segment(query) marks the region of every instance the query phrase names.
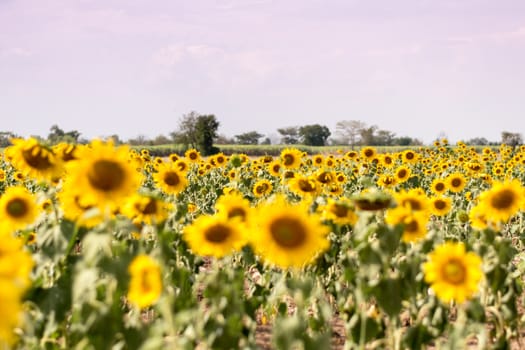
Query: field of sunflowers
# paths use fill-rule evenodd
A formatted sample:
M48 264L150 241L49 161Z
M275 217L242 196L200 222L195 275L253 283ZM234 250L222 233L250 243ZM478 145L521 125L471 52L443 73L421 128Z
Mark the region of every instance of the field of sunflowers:
M430 348L437 349L504 349L524 347L523 276L525 269L525 147L502 146L478 152L462 143L450 145L443 139L428 147L392 153L378 153L374 147L340 151L333 154L306 154L294 148L285 148L279 156L249 157L243 154L202 156L194 149L162 158L96 139L85 145L59 144L51 147L31 139L14 139L0 159L0 349L413 349ZM262 330L269 330L265 341L261 340Z

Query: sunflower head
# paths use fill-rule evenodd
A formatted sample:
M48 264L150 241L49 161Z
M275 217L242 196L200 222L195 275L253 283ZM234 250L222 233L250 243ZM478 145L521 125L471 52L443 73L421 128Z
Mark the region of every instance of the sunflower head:
M130 303L141 309L153 305L160 297L162 290L161 270L159 264L152 258L146 255L140 255L135 257L128 268L129 273L131 277L127 298Z
M23 228L34 222L39 212L35 197L24 187L17 186L15 187L9 187L0 198L0 234L5 233L10 233Z
M453 300L458 303L462 303L471 298L478 292L483 273L481 268L482 262L481 258L473 252L467 252L463 243L457 243L447 242L435 248L435 249L428 257L428 261L422 265L425 280L430 286L440 300L447 303Z
M186 174L180 171L178 167L173 163L165 163L157 168L157 172L153 174L153 179L157 186L164 192L168 194L175 194L179 193L185 189L187 185L187 181Z
M59 178L62 174L63 170L62 158L56 156L53 149L44 145L34 138L30 138L26 140L22 139L12 139L13 146L8 147L5 151L7 157L15 168L19 170L26 175L37 180L51 180Z
M303 153L297 149L293 148L286 148L281 152L280 157L281 163L284 168L289 169L295 169L300 167L302 161Z

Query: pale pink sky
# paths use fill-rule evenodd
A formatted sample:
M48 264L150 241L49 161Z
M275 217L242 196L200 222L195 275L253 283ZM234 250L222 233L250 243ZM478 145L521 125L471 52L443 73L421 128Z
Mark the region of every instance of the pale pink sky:
M215 114L221 123L219 132L229 136L253 130L272 136L281 127L319 123L328 126L334 134L336 121L356 119L394 132L399 136L419 137L428 143L443 132L453 141L480 136L497 142L503 130L525 133L525 1L520 0L223 0L0 0L0 131L13 131L23 136L34 134L46 136L52 124L57 124L65 130L77 129L86 138L119 134L125 139L141 134L150 137L174 131L182 115L192 110Z

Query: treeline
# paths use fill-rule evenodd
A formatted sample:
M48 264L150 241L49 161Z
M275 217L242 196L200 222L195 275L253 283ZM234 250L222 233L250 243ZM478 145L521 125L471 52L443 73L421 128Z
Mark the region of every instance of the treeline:
M313 124L298 126L289 126L277 129L278 136L264 135L256 130L252 130L230 137L218 133L220 123L214 114L204 115L191 111L180 118L176 129L167 135L161 135L151 138L141 135L123 141L117 134L109 135L105 138L112 138L116 144L125 143L135 146L153 146L175 144L181 144L185 148L195 148L205 155L217 153L221 145L289 145L322 146L330 145L337 146L416 146L424 144L420 139L407 136L398 136L392 131L381 129L375 125L368 125L364 122L359 120L345 120L337 122L333 133L327 126L319 124ZM53 145L61 142L76 143L86 143L90 141L81 137L81 133L76 130L65 131L57 125L53 125L46 137L32 136ZM502 131L500 141L490 141L482 137L477 137L463 141L468 145L488 146L503 143L513 146L524 144L521 133ZM13 133L8 131L0 132L0 147L10 146L10 138L18 137Z

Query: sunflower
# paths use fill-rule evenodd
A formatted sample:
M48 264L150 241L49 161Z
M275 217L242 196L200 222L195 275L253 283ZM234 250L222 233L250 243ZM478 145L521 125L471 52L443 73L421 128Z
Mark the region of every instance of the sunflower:
M61 142L52 148L55 155L59 157L62 161L66 162L77 159L77 154L78 150L83 146Z
M346 198L338 200L332 199L334 198L329 198L326 204L318 207L318 209L321 213L321 219L331 221L337 225L347 225L345 224L354 225L357 221L358 217L355 212L355 208L352 201Z
M436 197L430 198L431 208L432 214L436 215L437 216L443 216L449 213L451 209L452 205L452 201L451 198L442 196L438 196Z
M438 178L437 178L433 180L430 187L431 191L436 194L442 194L447 190L447 186L445 180Z
M280 176L282 167L280 161L276 160L273 161L267 165L269 173L273 176Z
M74 222L78 225L90 228L94 227L104 221L104 216L98 208L88 203L83 203L84 199L78 194L76 194L75 190L68 190L66 186L73 186L70 184L65 184L61 191L57 193L57 199L61 208L63 217L68 220Z
M341 171L340 171L335 174L335 180L338 184L342 184L346 182L347 180L347 176Z
M178 159L178 160L174 162L175 167L182 173L187 173L188 169L189 171L189 166L188 162L184 159Z
M513 216L518 213L524 204L525 198L525 190L519 181L515 179L511 181L501 182L495 182L491 188L480 195L480 200L479 204L487 217L494 221L506 222Z
M314 166L319 167L323 166L324 164L324 157L323 155L317 154L312 157L312 162Z
M377 182L378 186L385 188L389 188L394 187L397 183L397 181L395 177L387 174L384 174L380 176Z
M164 192L168 194L175 194L179 193L185 189L187 185L187 179L185 174L179 171L178 167L173 163L170 164L166 163L158 168L156 173L153 173L153 178L157 186Z
M0 236L4 233L11 233L19 229L22 229L34 222L39 213L37 202L35 197L24 187L17 186L15 187L8 187L5 192L0 198Z
M308 195L313 196L317 195L320 192L321 188L320 184L317 182L315 177L302 174L298 174L293 178L288 181L288 186L291 191L296 194L302 196Z
M287 169L295 169L300 167L302 159L303 153L297 149L295 148L287 148L281 151L280 158L282 166Z
M159 298L162 292L161 268L159 264L153 259L147 255L140 255L135 257L129 266L128 271L131 277L127 298L130 303L141 309L153 305Z
M140 185L141 181L141 176L133 164L129 159L129 147L125 146L121 146L115 147L111 141L105 142L98 140L91 141L90 147L86 147L79 151L78 160L71 161L67 163L67 174L64 186L64 190L72 191L72 196L79 196L83 205L96 206L105 214L109 211L114 211L128 197L136 192Z
M9 147L5 150L6 156L11 162L14 168L19 170L25 174L25 175L37 180L53 180L58 178L62 175L63 169L62 160L54 154L52 149L43 145L33 137L26 140L22 139L12 139L13 145Z
M316 214L308 214L308 206L304 203L294 205L288 204L283 197L279 196L272 202L263 204L257 209L258 213L254 217L255 234L251 242L256 253L266 262L281 268L301 268L306 265L311 264L318 255L329 247L329 242L327 238L328 228L321 224L320 217Z
M0 319L0 348L5 349L10 349L10 345L16 339L13 331L21 322L22 311L23 309L22 302L24 291L31 285L30 275L33 265L33 261L30 254L26 253L23 249L23 241L10 235L2 236L2 244L0 244L0 308L2 317Z
M251 211L250 202L246 199L239 193L229 193L231 194L224 195L219 198L216 203L215 206L219 215L225 215L227 219L239 218L241 222L247 222L249 218Z
M462 303L474 296L479 289L479 285L483 275L481 258L473 252L467 252L463 243L457 243L447 242L435 248L433 252L429 254L428 261L422 265L425 281L430 284L431 288L442 302L447 303L454 301L458 303Z
M0 182L4 182L6 178L6 175L4 170L0 168Z
M466 180L463 174L457 172L451 174L447 176L446 181L448 189L452 192L457 193L461 192L465 187L466 185Z
M212 161L214 166L216 167L220 167L225 166L228 160L228 157L226 156L221 152L220 153L213 155L210 159L210 161Z
M187 158L189 162L193 163L197 163L200 161L201 157L200 152L195 149L188 149L185 153L185 158Z
M394 194L395 201L397 202L398 206L406 207L413 211L429 212L430 207L429 200L421 189L412 189L408 191L403 190Z
M257 197L261 197L267 195L273 190L273 186L270 181L265 179L261 179L254 184L252 193Z
M386 215L385 222L390 225L394 226L399 225L403 226L402 240L405 242L414 242L425 238L427 231L426 227L428 222L428 215L423 212L417 212L412 210L407 206L399 206L395 208L388 210Z
M319 169L315 174L315 180L324 185L326 185L332 183L334 180L334 175L332 172L324 170Z
M396 169L394 173L396 180L398 183L402 183L406 181L410 178L411 174L411 169L408 167L403 165L396 168Z
M137 193L130 197L121 209L121 213L129 218L138 222L141 222L152 225L164 222L173 206L172 204L164 202L161 200L149 195L145 195Z
M347 151L349 152L345 153L344 157L349 160L357 160L359 156L358 152L354 151Z
M184 239L188 244L193 253L200 256L212 256L220 258L239 250L245 245L246 241L239 225L241 221L239 217L229 219L224 215L215 215L211 216L203 215L197 218L192 224L185 227L184 232Z
M380 157L380 162L384 167L389 168L393 167L395 163L395 159L389 154L383 154L381 158Z
M367 161L369 161L373 160L376 156L377 155L377 151L375 147L363 147L360 152L361 157Z
M418 157L417 153L411 150L404 150L406 151L402 152L402 159L403 163L409 163L414 164L412 163L417 163L418 159Z

